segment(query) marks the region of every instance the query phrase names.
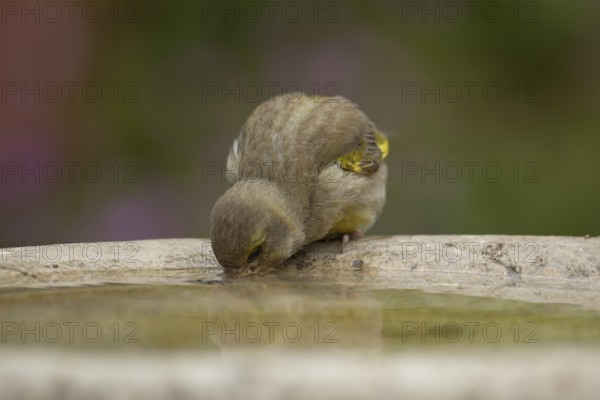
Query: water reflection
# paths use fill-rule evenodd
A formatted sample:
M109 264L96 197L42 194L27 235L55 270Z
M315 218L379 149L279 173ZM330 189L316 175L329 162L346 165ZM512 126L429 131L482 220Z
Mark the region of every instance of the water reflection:
M233 285L224 287L214 293L208 304L206 321L202 321L202 337L208 339L223 351L242 349L283 350L352 350L361 353L378 351L381 346L382 319L381 306L368 292L339 287L291 288L287 285L281 284L277 286L257 285Z
M343 285L292 278L282 273L272 277L259 277L201 284L155 285L118 285L37 290L8 290L0 292L1 327L0 346L45 346L107 350L182 349L221 353L225 356L243 352L238 350L256 350L262 353L286 351L316 352L340 350L349 350L358 355L394 352L417 347L444 346L450 348L475 345L490 346L534 346L565 342L579 342L600 343L600 311L564 304L540 304L447 294L431 294L413 290L372 290L359 285Z

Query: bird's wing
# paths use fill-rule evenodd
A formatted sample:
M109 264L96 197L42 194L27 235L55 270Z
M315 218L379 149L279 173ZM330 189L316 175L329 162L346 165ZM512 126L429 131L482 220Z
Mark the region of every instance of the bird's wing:
M387 137L383 133L373 130L365 133L363 138L353 151L338 158L336 161L341 168L353 172L368 175L376 173L379 169L380 164L387 155L389 150L389 145Z
M227 158L225 175L229 183L232 184L236 183L240 178L239 170L240 160L241 159L240 154L239 138L235 138L231 149ZM228 172L234 172L232 173L226 173Z
M277 181L298 183L303 180L313 179L323 168L337 161L342 168L358 173L371 174L376 172L383 158L387 153L387 138L381 133L377 132L374 125L356 105L342 96L324 97L288 94L276 97L263 103L255 109L244 125L228 157L228 171L236 167L238 172L236 181L242 178L248 179L265 178Z

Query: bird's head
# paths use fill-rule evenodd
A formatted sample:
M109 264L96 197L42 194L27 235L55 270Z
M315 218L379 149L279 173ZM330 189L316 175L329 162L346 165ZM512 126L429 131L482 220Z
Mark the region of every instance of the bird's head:
M212 249L217 259L227 272L235 275L256 273L275 268L292 255L303 245L304 235L283 195L272 182L262 180L258 182L240 181L233 186L218 200L213 208L210 221Z

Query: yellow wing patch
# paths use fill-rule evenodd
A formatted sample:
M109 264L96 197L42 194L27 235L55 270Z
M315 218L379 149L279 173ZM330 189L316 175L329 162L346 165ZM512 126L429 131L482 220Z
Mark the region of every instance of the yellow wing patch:
M376 143L382 154L382 159L385 159L389 153L389 143L388 139L383 133L375 131L375 139Z
M354 151L338 158L337 161L341 168L352 172L370 175L376 173L381 162L389 154L389 143L387 137L381 132L376 131L365 135L365 141L364 139Z

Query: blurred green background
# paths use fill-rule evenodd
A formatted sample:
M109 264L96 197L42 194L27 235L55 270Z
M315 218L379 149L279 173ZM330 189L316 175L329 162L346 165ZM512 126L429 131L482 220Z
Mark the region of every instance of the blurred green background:
M211 207L228 186L211 168L225 161L230 146L250 112L272 94L290 93L299 88L307 93L342 94L357 103L390 138L388 196L384 212L370 234L484 234L597 235L600 218L598 208L600 193L600 4L596 1L548 2L343 1L242 2L229 0L170 2L144 1L51 3L3 1L0 25L0 247L61 242L126 240L168 237L207 237Z

